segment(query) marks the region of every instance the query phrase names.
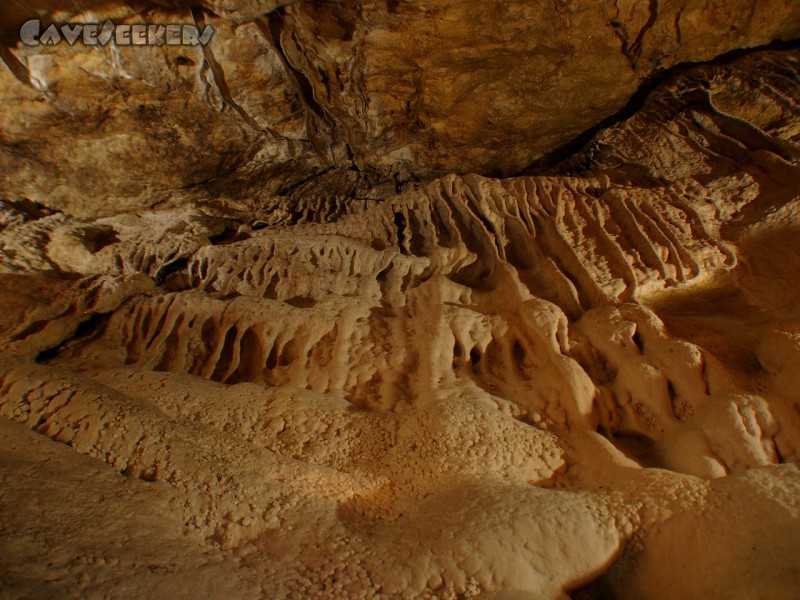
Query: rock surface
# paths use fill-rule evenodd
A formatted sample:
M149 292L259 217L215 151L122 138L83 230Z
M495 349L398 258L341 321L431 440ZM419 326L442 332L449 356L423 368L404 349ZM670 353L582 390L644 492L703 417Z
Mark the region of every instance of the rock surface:
M213 109L197 91L197 73L175 67L168 84L145 86L139 76L119 79L106 107L109 130L62 138L106 109L90 96L110 81L72 72L105 55L72 48L40 53L54 95L14 80L0 93L22 112L4 112L4 185L23 186L0 204L0 582L3 597L340 598L794 598L800 595L800 309L795 292L800 270L800 49L771 49L679 70L661 81L633 115L600 130L578 151L539 174L496 179L463 171L512 173L618 109L645 76L668 65L791 34L798 14L791 3L730 3L702 11L692 3L616 4L617 17L594 3L504 3L494 16L508 27L477 30L478 5L460 2L294 3L262 17L278 3L207 2L221 28L213 51L233 95ZM564 61L550 82L540 61L569 54L560 44L592 53L586 61ZM80 162L107 178L79 195L71 177ZM182 151L171 154L148 136L168 121ZM171 53L143 53L130 69L151 59L158 74ZM489 127L475 107L503 112ZM277 98L296 108L284 122ZM691 31L718 27L712 42ZM402 98L421 99L403 118ZM140 134L110 134L137 122ZM300 84L314 93L273 91ZM212 78L204 94L221 93Z
M494 2L491 8L462 0L295 2L270 1L241 3L213 1L192 9L188 2L166 3L180 9L96 1L83 6L92 12L75 13L72 2L39 3L38 9L78 23L113 17L119 23L160 22L209 24L217 28L213 43L204 48L175 46L86 48L80 44L30 47L5 43L2 58L10 68L0 70L0 197L15 201L24 199L87 218L212 197L252 201L275 195L385 198L402 189L449 173L511 176L623 108L646 79L678 63L710 60L725 52L800 37L800 10L789 0L602 2L591 0ZM12 39L25 16L10 11L4 22L5 38Z

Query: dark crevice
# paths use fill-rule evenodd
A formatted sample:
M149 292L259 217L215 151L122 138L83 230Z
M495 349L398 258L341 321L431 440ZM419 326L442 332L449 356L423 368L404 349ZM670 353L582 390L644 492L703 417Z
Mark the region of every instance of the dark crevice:
M644 343L641 337L638 327L634 332L631 337L632 342L633 342L640 354L644 354Z
M630 47L628 55L634 60L642 55L642 45L646 34L656 23L658 16L658 0L649 0L649 16L648 20L642 28L633 44Z
M0 206L5 205L24 216L25 220L36 220L56 214L60 212L49 208L43 205L28 199L22 199L20 200L4 200L0 201ZM0 222L0 232L3 228L3 223Z
M163 283L171 276L177 274L186 270L189 260L187 257L183 257L174 260L161 267L157 272L154 278L156 285L159 285Z
M394 263L390 263L387 267L383 269L377 274L376 279L379 282L384 282L388 279L388 275L392 269Z
M681 19L685 10L685 6L683 5L677 13L674 21L674 25L676 36L677 43L679 47L683 45L683 39L682 30L680 24Z
M519 341L520 340L516 340L513 345L512 350L513 355L514 359L519 365L523 365L525 361L526 355L525 349Z
M619 596L616 591L612 581L607 572L603 572L600 576L576 590L569 592L568 597L572 600L618 600Z
M781 452L778 443L774 437L773 440L773 446L777 463L778 464L789 464L787 460Z
M430 256L432 252L432 248L430 248L425 236L422 233L424 226L417 216L415 212L411 211L408 216L408 246L412 255L417 256Z
M677 398L677 393L674 386L672 382L668 378L667 383L667 392L670 402L672 409L673 414L676 418L680 419L681 412L678 405Z
M277 190L276 193L277 196L288 196L296 189L312 180L325 175L336 170L336 166L330 166L325 168Z
M472 348L469 353L470 363L474 366L478 365L481 360L481 352L476 348Z
M238 227L234 226L226 226L224 230L218 234L210 236L208 239L211 244L216 246L221 245L226 245L249 239L249 234L239 231Z
M284 8L279 8L263 17L256 19L255 23L263 35L275 52L295 85L296 91L308 110L321 119L327 121L324 110L314 97L312 83L308 77L291 63L282 45L281 39L284 29Z
M96 230L87 241L87 247L93 254L108 246L116 244L120 242L117 231L112 228Z
M266 369L272 371L277 367L278 363L278 342L276 339L268 355L265 365Z
M257 131L266 131L257 123L255 119L244 110L233 98L225 77L225 74L223 69L216 59L211 49L210 45L202 45L202 50L205 63L204 67L208 67L212 75L214 81L224 102L236 111L248 126ZM205 25L203 13L201 9L195 8L191 8L191 14L195 24L201 31Z
M787 50L800 48L800 39L787 41L777 40L762 46L735 50L721 55L710 61L698 62L683 62L666 69L659 70L643 80L639 87L623 108L554 150L538 158L512 177L544 175L586 147L597 133L629 119L642 109L651 93L664 82L701 66L720 66L742 57L758 52L772 50Z
M17 341L25 339L30 336L40 332L49 324L49 320L39 320L32 323L23 329L23 330L11 337L11 341Z
M404 244L405 244L406 218L402 212L394 212L394 223L396 227L398 248L401 254L407 254Z
M281 7L253 21L265 39L278 57L295 89L298 97L306 109L307 125L311 139L320 155L324 156L329 152L333 152L333 148L323 148L323 140L315 140L313 134L318 128L314 126L314 121L323 123L330 130L331 138L342 143L347 163L355 166L355 154L347 136L347 132L341 128L336 120L316 99L312 82L308 75L291 62L283 45L282 37L285 31L285 9ZM319 72L320 78L327 87L327 73ZM343 134L340 137L333 134L338 131Z
M36 363L45 364L54 359L69 345L91 342L101 336L105 330L106 325L110 319L110 314L95 314L79 324L72 336L53 347L45 350L39 353L36 358Z
M238 330L236 326L232 326L225 334L214 371L210 378L215 381L226 382L223 378L233 366L235 354L235 346L238 336Z
M304 295L302 296L298 296L285 300L286 304L288 304L297 308L310 308L315 306L317 302L312 296L308 295Z

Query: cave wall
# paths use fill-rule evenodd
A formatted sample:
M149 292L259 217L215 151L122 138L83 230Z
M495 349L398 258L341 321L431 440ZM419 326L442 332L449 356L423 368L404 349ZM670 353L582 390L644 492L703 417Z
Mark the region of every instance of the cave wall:
M80 216L102 216L154 206L175 205L210 196L243 200L290 194L300 185L317 194L383 198L410 185L449 173L511 176L620 110L650 77L679 63L706 61L733 50L758 46L800 35L800 16L794 3L782 0L649 2L465 2L458 0L376 2L212 3L168 7L99 2L88 5L94 12L70 14L71 4L31 6L56 18L80 21L161 22L211 24L217 29L213 44L206 47L86 47L81 44L31 47L9 43L23 15L6 14L4 57L10 68L1 69L0 196L10 200L24 199Z

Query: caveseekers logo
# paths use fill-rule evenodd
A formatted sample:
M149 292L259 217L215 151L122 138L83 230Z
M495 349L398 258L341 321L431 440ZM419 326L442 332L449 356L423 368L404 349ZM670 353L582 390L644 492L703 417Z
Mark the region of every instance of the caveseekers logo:
M206 46L212 39L215 32L214 27L210 25L205 26L202 31L195 25L183 24L154 25L150 24L116 24L109 20L102 24L97 23L79 24L51 25L42 30L42 23L38 20L29 20L20 28L20 40L27 46L54 46L65 42L71 46L79 42L87 46L104 46L113 41L117 46Z

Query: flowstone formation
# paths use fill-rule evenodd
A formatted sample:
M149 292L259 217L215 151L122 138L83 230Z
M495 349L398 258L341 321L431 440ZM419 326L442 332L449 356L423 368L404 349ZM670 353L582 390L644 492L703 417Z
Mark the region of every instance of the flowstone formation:
M90 95L110 81L74 79L88 60L114 71L188 50L125 49L109 64L103 52L71 47L12 51L27 71L3 72L3 110L0 299L0 589L3 597L647 599L702 598L796 598L800 593L800 314L800 50L788 43L675 70L662 78L628 115L592 132L572 153L558 147L621 108L644 78L659 68L797 34L800 11L789 2L730 3L704 9L684 3L498 3L498 31L474 30L478 3L432 2L213 2L176 10L219 25L219 38L181 81L144 87L139 76L113 80L119 97ZM155 124L172 123L175 145L146 144ZM82 193L77 183L89 163L104 177ZM210 98L221 93L216 110L192 93L201 76ZM132 131L128 120L140 107L154 118ZM586 48L585 61L558 44ZM231 167L207 178L214 161ZM126 16L127 6L96 7ZM536 70L554 69L550 84Z

